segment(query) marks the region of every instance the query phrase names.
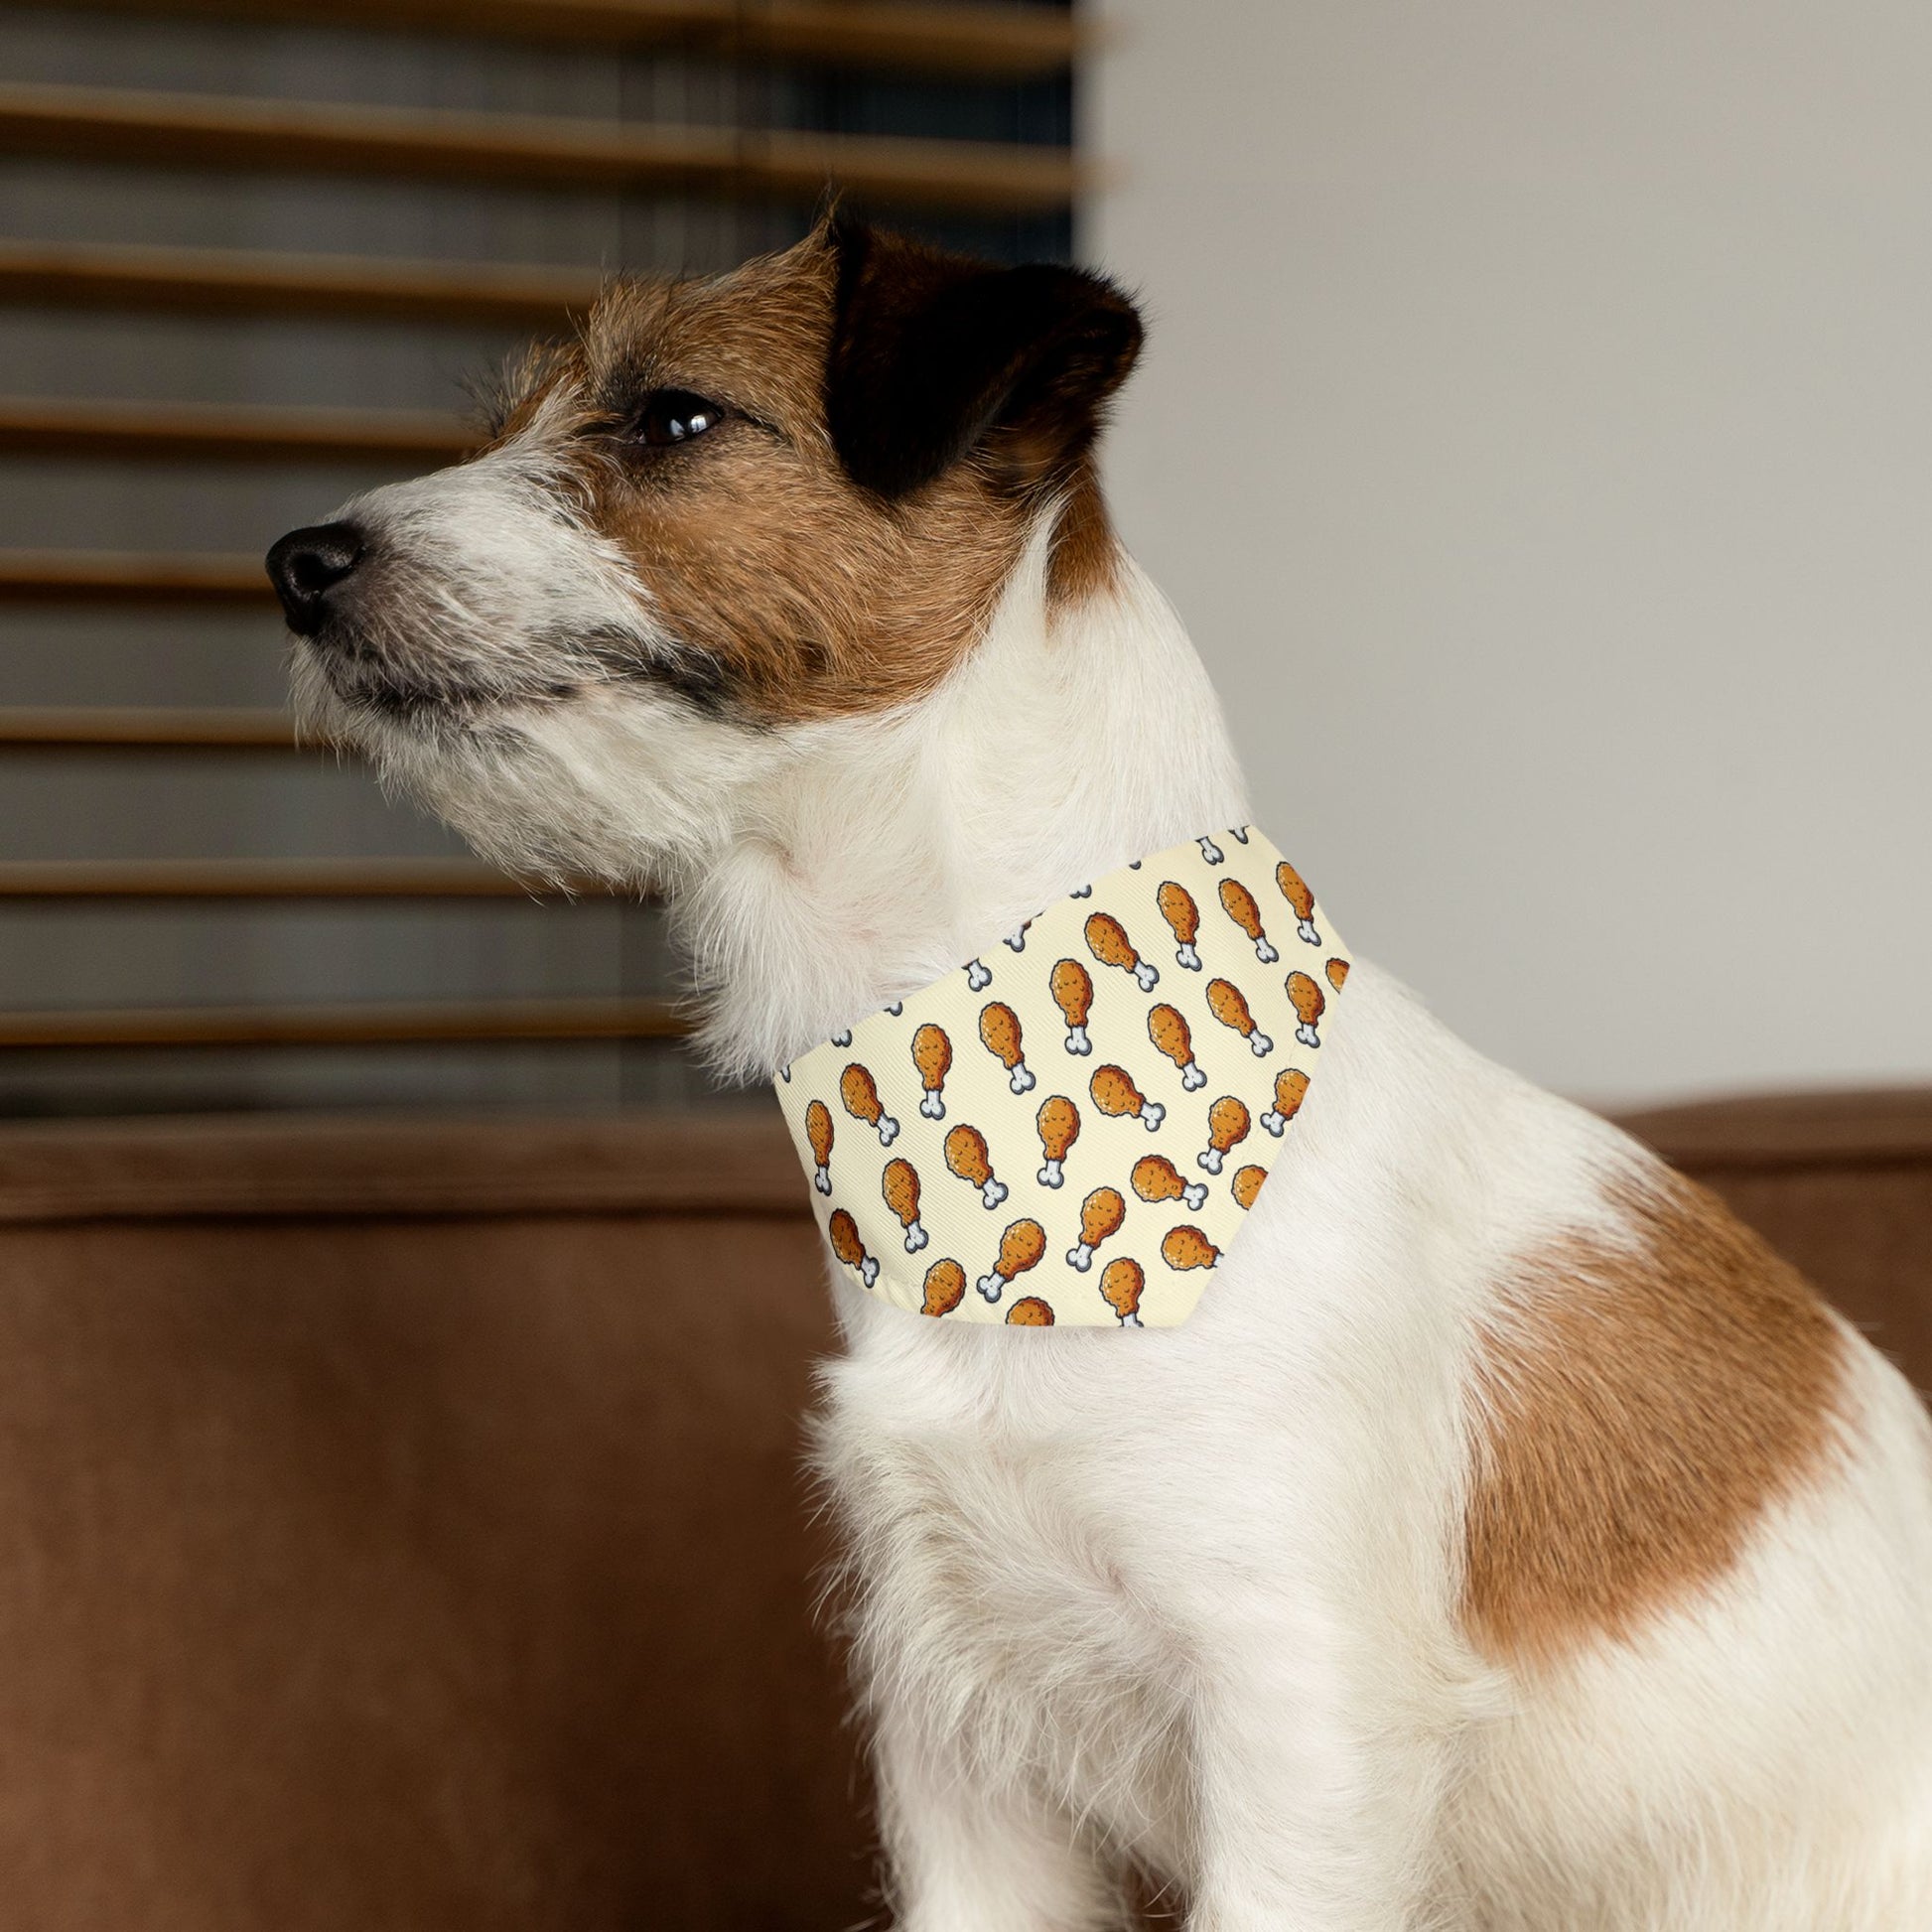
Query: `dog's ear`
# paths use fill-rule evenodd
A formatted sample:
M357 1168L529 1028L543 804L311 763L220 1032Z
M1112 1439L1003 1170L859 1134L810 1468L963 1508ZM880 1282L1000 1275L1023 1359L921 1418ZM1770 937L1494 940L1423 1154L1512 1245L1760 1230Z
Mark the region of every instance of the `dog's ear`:
M1139 315L1124 293L1102 277L1050 264L1002 268L942 253L834 212L821 231L836 263L835 305L826 383L827 421L838 456L854 482L891 500L915 490L983 447L1005 481L1023 488L1058 481L1091 443L1101 426L1106 402L1131 369L1143 339Z

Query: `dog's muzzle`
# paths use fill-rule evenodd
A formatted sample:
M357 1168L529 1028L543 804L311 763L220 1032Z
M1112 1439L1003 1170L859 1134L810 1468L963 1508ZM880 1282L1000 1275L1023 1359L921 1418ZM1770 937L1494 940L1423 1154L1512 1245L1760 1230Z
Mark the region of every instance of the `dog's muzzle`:
M297 529L280 538L266 554L266 568L292 631L308 639L318 635L331 616L332 600L339 600L342 586L353 575L366 553L366 539L361 529L352 523L337 522Z

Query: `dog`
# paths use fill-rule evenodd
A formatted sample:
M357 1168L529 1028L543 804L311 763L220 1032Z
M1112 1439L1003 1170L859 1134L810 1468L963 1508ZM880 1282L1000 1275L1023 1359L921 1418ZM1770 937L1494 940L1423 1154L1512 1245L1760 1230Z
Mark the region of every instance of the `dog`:
M1080 1932L1121 1923L1129 1880L1168 1886L1196 1932L1858 1932L1932 1923L1932 1435L1903 1378L1721 1206L1602 1121L1483 1061L1387 976L1361 964L1275 1172L1190 1320L1164 1331L1010 1334L890 1309L830 1260L845 1351L825 1368L816 1454L845 1529L893 1912L904 1932ZM662 891L703 1002L702 1044L727 1074L767 1078L859 1018L955 972L1081 882L1247 814L1243 780L1213 692L1175 615L1114 538L1096 477L1095 439L1142 343L1135 305L1107 279L1060 266L991 267L832 214L797 246L708 281L613 285L578 338L520 368L481 455L425 479L375 490L271 550L300 712L517 873ZM1230 435L1267 434L1210 385Z

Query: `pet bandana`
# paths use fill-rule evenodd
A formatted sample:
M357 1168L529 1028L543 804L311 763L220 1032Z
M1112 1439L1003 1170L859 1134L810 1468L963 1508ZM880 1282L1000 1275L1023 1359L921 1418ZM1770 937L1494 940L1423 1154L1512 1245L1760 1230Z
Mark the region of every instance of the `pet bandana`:
M775 1084L831 1250L856 1286L902 1309L947 1320L1024 1325L1176 1326L1192 1311L1256 1198L1306 1094L1350 961L1299 874L1251 827L1137 860L1041 911L990 952L793 1060Z

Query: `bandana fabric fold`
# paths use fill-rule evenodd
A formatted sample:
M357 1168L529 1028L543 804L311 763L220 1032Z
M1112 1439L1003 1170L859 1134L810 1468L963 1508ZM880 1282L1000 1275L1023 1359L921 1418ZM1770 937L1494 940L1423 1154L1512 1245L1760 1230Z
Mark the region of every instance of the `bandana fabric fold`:
M1348 954L1296 870L1252 827L1195 839L1118 870L1047 907L981 957L795 1059L775 1083L823 1231L853 1284L906 1311L948 1320L1029 1325L1175 1326L1192 1312L1260 1190L1314 1075L1349 966Z

